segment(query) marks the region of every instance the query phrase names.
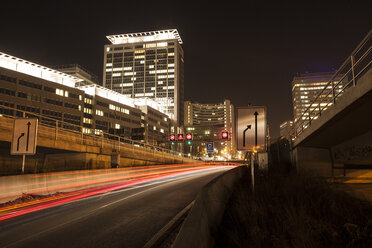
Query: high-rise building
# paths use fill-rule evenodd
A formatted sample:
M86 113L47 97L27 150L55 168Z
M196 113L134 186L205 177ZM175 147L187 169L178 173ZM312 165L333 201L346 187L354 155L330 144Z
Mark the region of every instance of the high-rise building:
M194 141L199 141L197 145L203 146L205 142L214 142L219 154L225 153L226 154L231 154L235 149L235 136L234 107L230 100L226 100L222 103L214 104L207 104L193 103L189 101L185 101L185 115L184 119L186 132L194 132ZM229 136L227 140L224 140L221 136L223 130L229 131ZM198 152L202 151L200 148Z
M182 41L176 29L154 31L148 32L113 35L106 36L111 44L105 45L104 50L103 86L110 89L132 98L149 98L154 100L162 106L163 110L171 119L175 120L176 125L180 126L183 124L184 92L184 54L181 46Z
M78 64L69 64L65 65L61 65L53 67L53 69L57 70L66 74L74 76L78 78L83 79L75 84L76 87L80 86L96 84L99 84L98 77L84 68Z
M293 128L293 121L291 120L287 120L289 121L286 121L280 124L280 136L282 137L289 138L291 133L291 129Z
M293 78L292 85L292 92L293 108L294 122L298 121L300 118L304 120L310 117L315 117L317 111L313 111L313 110L320 107L323 108L323 107L332 105L332 93L330 93L332 86L327 84L329 83L334 73L332 72L327 72L323 73L308 73L302 74ZM334 94L338 94L341 90L344 84L340 83L338 87L334 92ZM340 79L334 79L333 84L337 84ZM327 88L320 96L320 93L327 85ZM315 98L317 100L314 102ZM310 110L307 112L306 110Z

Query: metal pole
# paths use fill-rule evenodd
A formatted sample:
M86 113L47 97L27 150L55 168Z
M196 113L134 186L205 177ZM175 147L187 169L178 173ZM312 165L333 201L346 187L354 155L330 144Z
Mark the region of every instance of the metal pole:
M353 86L356 86L355 75L354 67L355 61L353 54L351 57L351 70L352 74Z
M331 83L332 87L332 96L333 104L335 104L335 93L334 82L332 79Z
M55 140L57 140L58 134L58 119L56 122L55 138Z
M252 193L254 198L255 191L254 187L255 188L254 172L254 153L251 153L251 157L250 155L251 159L250 158L251 162L250 160L251 164L251 172L252 188Z
M22 157L22 174L24 174L25 162L25 154L23 154ZM25 112L23 112L23 118L25 118Z
M25 156L27 155L23 154L22 157L22 174L24 174L25 162Z

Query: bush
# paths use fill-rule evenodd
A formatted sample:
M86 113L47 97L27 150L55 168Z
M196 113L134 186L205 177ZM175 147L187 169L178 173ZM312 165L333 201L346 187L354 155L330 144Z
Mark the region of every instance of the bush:
M219 230L214 234L216 247L350 247L372 247L372 216L371 205L340 190L333 189L330 184L321 179L307 175L274 173L270 174L259 172L255 178L255 194L253 198L250 179L246 179L239 182L228 204Z

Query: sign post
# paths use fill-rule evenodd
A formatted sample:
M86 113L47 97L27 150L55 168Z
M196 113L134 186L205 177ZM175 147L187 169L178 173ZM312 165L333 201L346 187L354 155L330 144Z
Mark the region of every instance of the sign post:
M236 128L237 150L246 151L246 158L250 158L251 173L252 187L252 191L254 195L254 166L256 159L257 152L261 151L265 151L266 147L266 107L262 106L249 106L247 107L237 107L236 114Z
M207 154L208 153L213 153L214 151L214 143L212 142L208 142L210 143L206 143Z
M24 173L25 161L25 155L34 155L36 152L37 133L38 123L38 119L34 118L20 118L14 120L13 130L13 134L11 146L11 152L10 150L11 155L23 155L22 162L22 174Z

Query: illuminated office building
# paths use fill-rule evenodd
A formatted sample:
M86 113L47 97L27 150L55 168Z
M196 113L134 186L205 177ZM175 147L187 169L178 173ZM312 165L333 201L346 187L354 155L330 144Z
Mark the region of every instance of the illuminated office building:
M53 67L53 69L57 70L66 74L71 75L78 78L83 80L76 83L75 87L87 85L99 84L98 77L84 68L80 65L76 64L68 64L66 65L62 65Z
M203 150L198 148L198 146L204 148L206 142L214 142L215 146L218 151L218 154L223 155L222 153L229 154L233 153L235 149L235 136L234 107L230 100L226 100L222 103L214 104L207 104L193 103L189 101L185 101L185 115L184 119L186 132L192 132L195 145L198 153L199 153ZM221 134L223 130L227 130L230 136L228 140L222 140Z
M119 135L126 138L133 138L133 131L143 129L143 137L137 140L165 147L169 131L169 118L163 113L160 105L150 99L137 99L131 98L88 81L88 76L83 77L76 66L64 66L65 71L72 72L68 74L0 52L0 116L10 116L23 117L23 111L26 111L25 117L39 118L39 123L51 126L58 126L63 128L82 132L88 135L100 135L104 133Z
M287 120L289 121L286 121L280 124L280 136L282 137L289 138L291 134L291 131L293 127L293 121L291 120Z
M301 118L303 120L307 119L316 115L316 111L312 112L315 108L324 107L332 105L332 94L327 94L331 91L332 87L330 84L328 87L327 85L334 73L332 72L326 72L324 73L308 73L302 74L293 78L292 85L292 92L293 108L294 120L295 122ZM339 93L343 87L341 83L335 91L335 94ZM327 88L317 99L317 97L320 92L327 86ZM337 78L334 82L334 85L338 83ZM309 108L311 113L305 111ZM314 102L315 98L317 100Z
M183 50L181 46L182 41L176 29L158 31L113 35L106 36L111 43L104 46L103 86L131 98L149 98L154 100L161 105L165 113L179 126L183 124L184 86L184 59Z

